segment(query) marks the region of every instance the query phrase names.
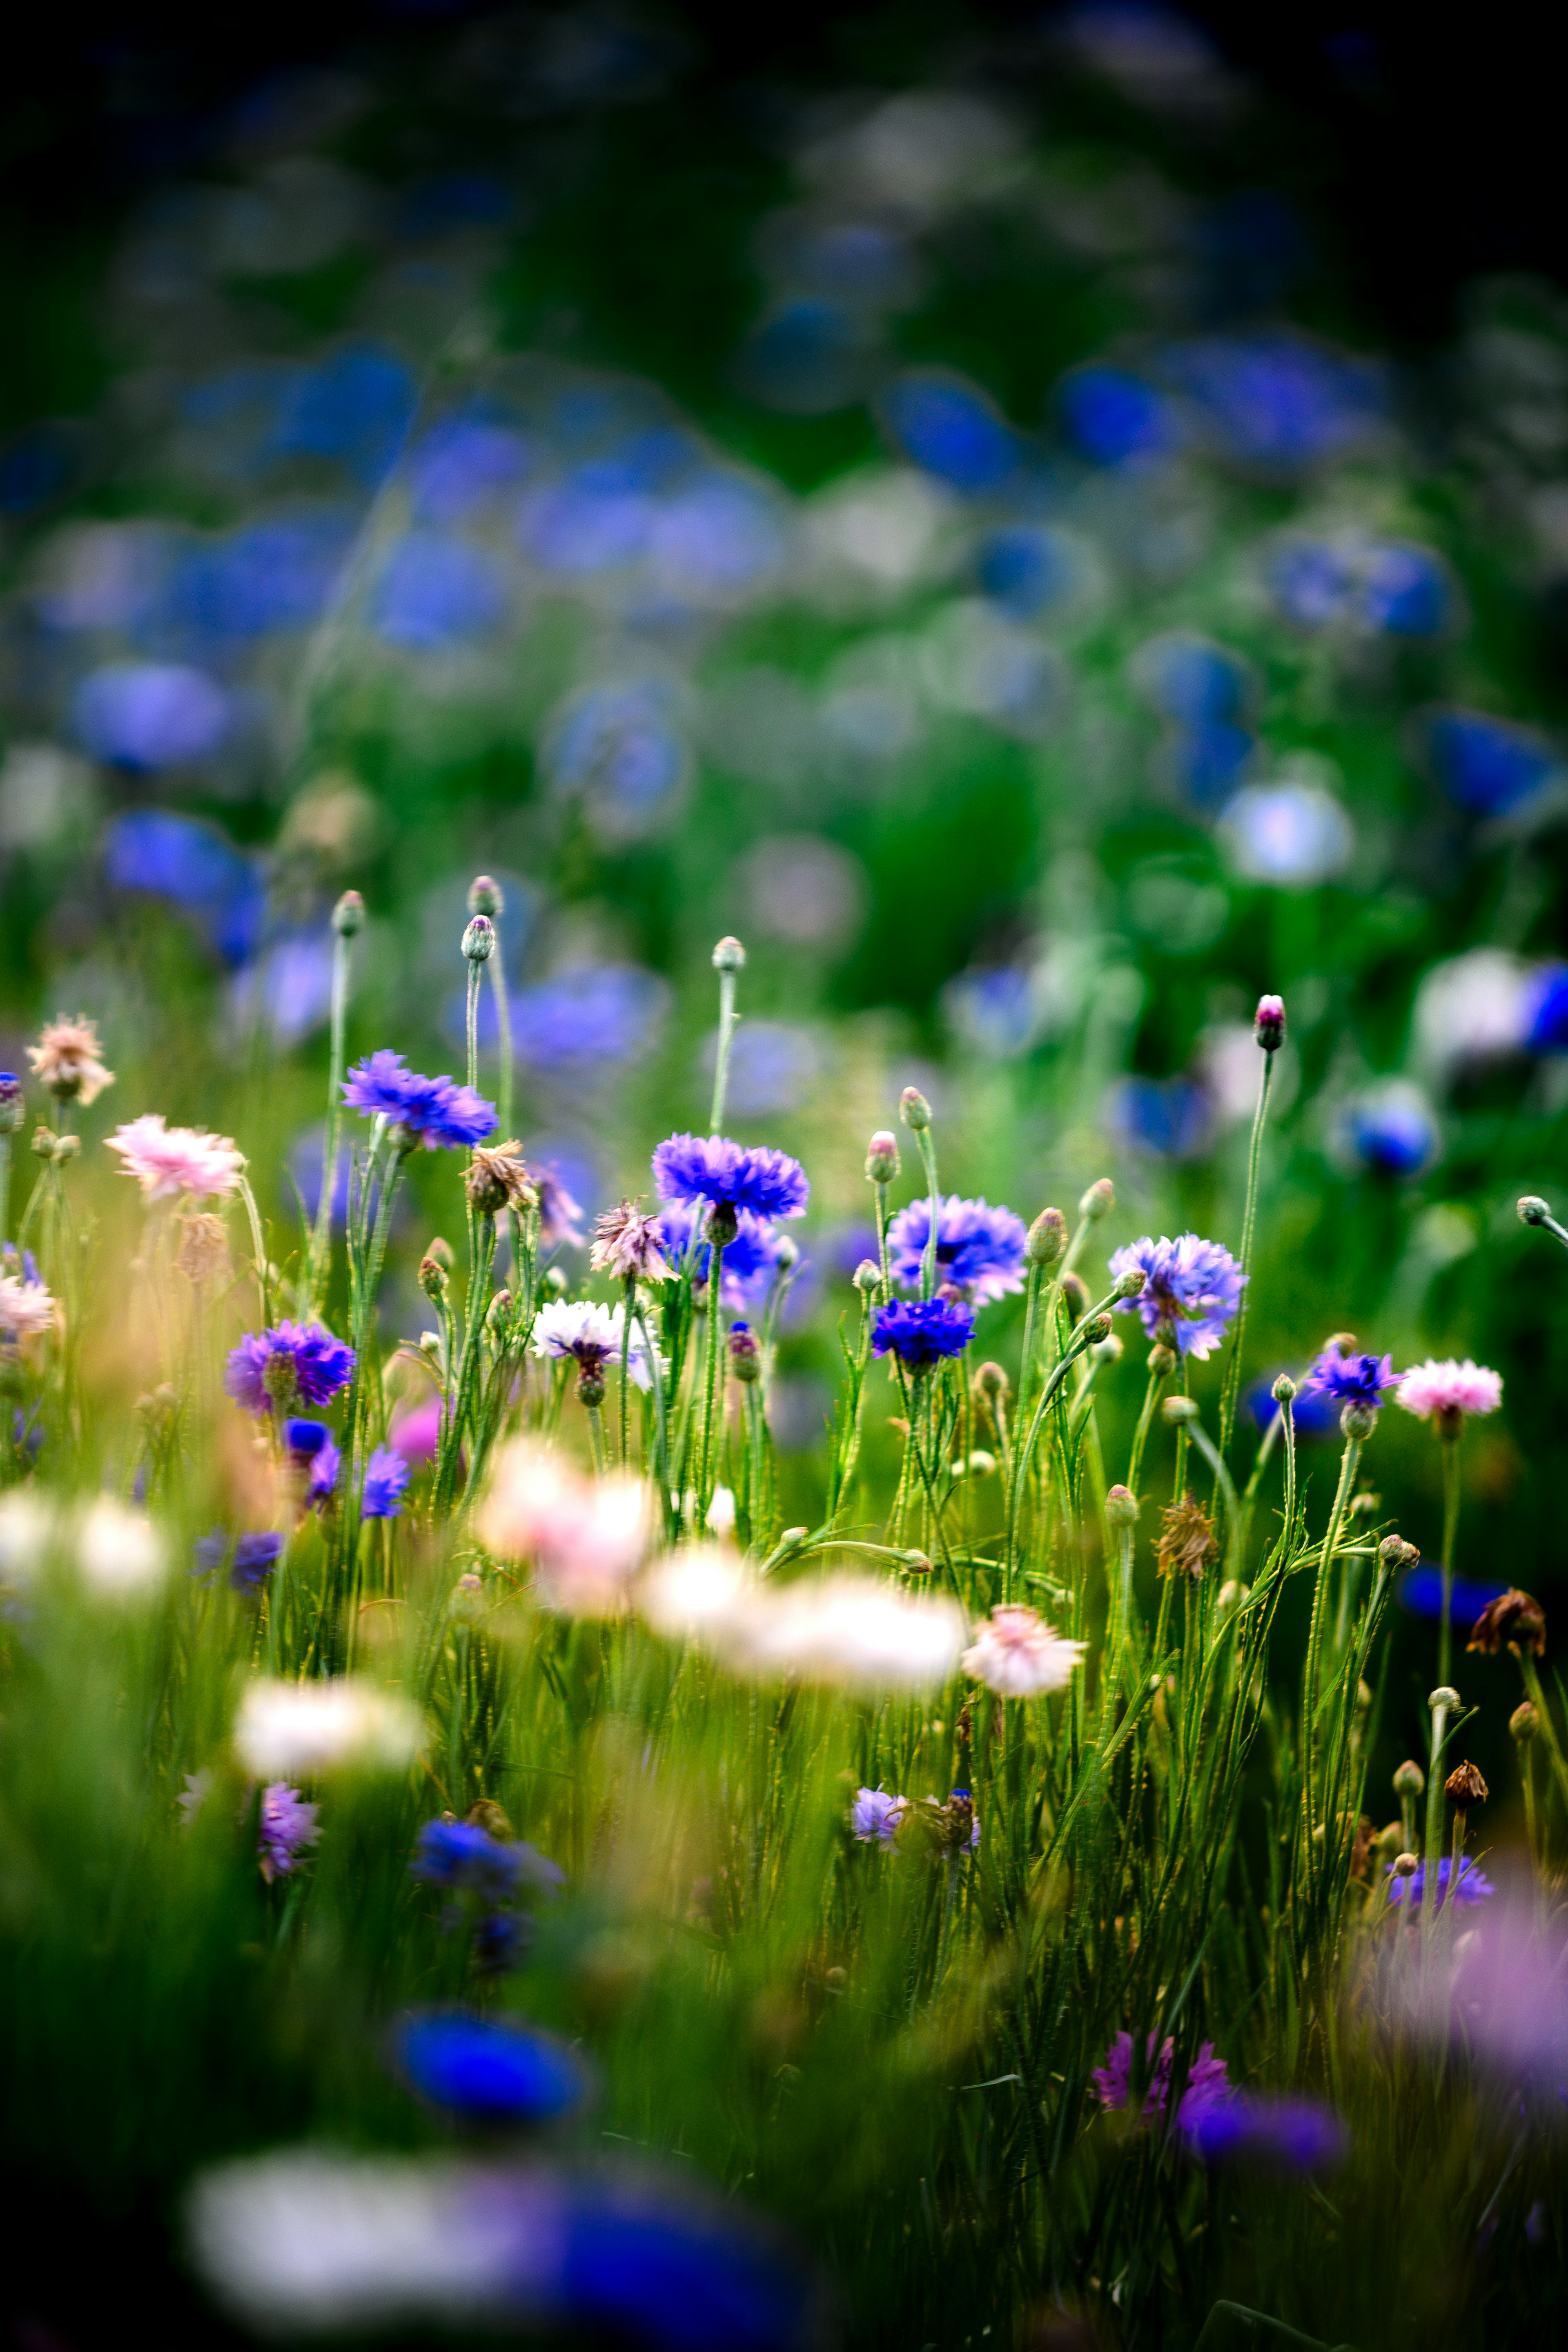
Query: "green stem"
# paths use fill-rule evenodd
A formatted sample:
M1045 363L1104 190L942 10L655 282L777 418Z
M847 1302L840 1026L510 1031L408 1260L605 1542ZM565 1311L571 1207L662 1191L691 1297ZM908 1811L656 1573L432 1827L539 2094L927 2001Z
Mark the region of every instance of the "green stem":
M337 933L334 940L331 994L329 1089L320 1189L309 1250L308 1285L309 1312L313 1317L321 1313L330 1278L332 1213L342 1109L341 1091L346 1065L346 1021L350 987L352 938Z
M1267 1116L1274 1055L1265 1051L1251 1134L1239 1263L1244 1276L1249 1274L1254 1238L1261 1148ZM1249 1284L1242 1284L1228 1361L1222 1388L1218 1421L1218 1451L1223 1455L1228 1450L1233 1433Z
M1310 1879L1312 1868L1313 1799L1313 1747L1316 1735L1320 1664L1327 1591L1345 1508L1362 1453L1364 1441L1348 1435L1328 1528L1323 1540L1314 1591L1303 1682L1301 1758L1304 1832Z
M4 1247L7 1240L12 1150L11 1130L0 1131L0 1248Z
M722 1134L731 1045L737 1016L735 1010L737 975L736 970L721 970L719 975L720 1000L719 1021L711 1113L710 1134Z
M499 916L492 919L495 925L494 943L487 965L496 1010L499 1062L497 1094L498 1135L508 1139L512 1134L514 1058L508 991L504 964Z
M1443 1456L1444 1516L1441 1562L1442 1581L1437 1675L1439 1686L1450 1682L1452 1585L1461 1490L1458 1433L1450 1437L1445 1433L1442 1440Z
M915 1130L925 1177L929 1199L929 1231L923 1257L921 1297L928 1302L935 1295L940 1208L941 1204L935 1148L929 1128L923 1127Z
M1126 1479L1127 1488L1135 1497L1138 1494L1142 1464L1155 1407L1166 1374L1151 1369L1148 1375L1144 1402L1134 1433Z
M723 1343L723 1322L720 1302L725 1242L710 1232L710 1260L707 1337L700 1461L696 1483L696 1527L705 1525L715 1482L712 1472L713 1427L719 1385L718 1364ZM733 979L733 975L722 974L721 979Z
M622 1317L619 1410L620 1417L620 1461L622 1468L628 1467L629 1447L629 1364L632 1322L636 1288L636 1276L632 1275L625 1277L625 1296Z
M242 1172L238 1179L238 1187L246 1213L250 1229L260 1303L261 1326L265 1329L271 1326L269 1273L258 1209L247 1177Z
M467 1086L471 1091L477 1091L478 1075L477 1009L482 976L482 966L479 961L469 959L467 962L465 1020L467 1059Z

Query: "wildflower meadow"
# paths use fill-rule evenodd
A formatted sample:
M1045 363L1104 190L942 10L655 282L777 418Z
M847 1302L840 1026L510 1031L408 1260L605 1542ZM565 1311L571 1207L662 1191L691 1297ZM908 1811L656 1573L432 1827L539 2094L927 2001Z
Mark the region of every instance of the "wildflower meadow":
M1568 2311L1568 1694L1560 1673L1561 1430L1568 1375L1568 966L1561 959L1568 708L1558 662L1568 489L1568 308L1543 279L1479 277L1438 353L1384 352L1311 256L1314 171L1282 146L1280 192L1256 184L1267 100L1195 18L1095 3L964 49L884 24L871 68L726 78L685 22L597 11L420 14L205 108L200 152L116 198L75 329L36 362L57 390L0 456L0 2153L13 2241L4 2309L23 2352L85 2352L141 2324L176 2346L497 2343L690 2352L1345 2352L1551 2344Z

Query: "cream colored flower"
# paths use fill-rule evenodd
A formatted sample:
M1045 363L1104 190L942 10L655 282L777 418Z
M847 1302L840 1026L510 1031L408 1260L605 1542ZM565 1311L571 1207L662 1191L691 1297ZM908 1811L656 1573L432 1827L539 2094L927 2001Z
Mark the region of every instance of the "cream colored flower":
M617 1612L625 1602L631 1580L647 1552L654 1527L652 1497L645 1482L622 1472L591 1480L560 1456L525 1438L500 1450L476 1526L481 1541L497 1555L532 1562L536 1591L547 1605L580 1615L606 1615Z
M114 1074L104 1066L95 1023L83 1015L73 1020L63 1017L43 1026L37 1042L26 1048L33 1071L44 1087L60 1100L76 1100L88 1107L114 1081Z
M340 1769L402 1769L413 1759L425 1735L420 1712L408 1699L367 1682L339 1677L295 1683L264 1677L251 1684L242 1698L234 1737L235 1750L243 1768L256 1780L298 1780Z

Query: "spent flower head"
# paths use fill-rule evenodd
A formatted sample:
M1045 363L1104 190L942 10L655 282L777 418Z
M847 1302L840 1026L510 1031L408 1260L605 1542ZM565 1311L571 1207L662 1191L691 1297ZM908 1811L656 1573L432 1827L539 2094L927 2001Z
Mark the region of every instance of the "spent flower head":
M510 1139L497 1145L476 1145L464 1181L470 1203L483 1215L496 1216L507 1208L519 1213L538 1205L538 1192L517 1141Z
M73 1019L62 1017L44 1025L37 1042L26 1048L34 1076L57 1101L77 1101L87 1108L114 1081L114 1074L104 1066L95 1022L82 1015Z
M1544 1654L1546 1626L1543 1610L1539 1602L1523 1591L1512 1587L1489 1602L1474 1622L1467 1649L1495 1655L1504 1644L1521 1654L1528 1647L1537 1658Z
M621 1279L660 1285L672 1278L673 1270L664 1254L664 1234L658 1218L644 1214L639 1202L626 1198L598 1218L590 1255L591 1269Z

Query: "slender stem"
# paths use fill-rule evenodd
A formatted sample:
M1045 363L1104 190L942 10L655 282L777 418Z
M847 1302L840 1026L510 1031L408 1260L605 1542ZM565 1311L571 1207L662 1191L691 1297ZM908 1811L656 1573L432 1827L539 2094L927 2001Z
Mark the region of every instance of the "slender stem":
M588 1403L585 1408L589 1426L591 1448L595 1472L602 1476L606 1465L601 1407Z
M8 1220L12 1149L11 1130L7 1129L0 1133L0 1249L5 1245L8 1235Z
M1262 1139L1266 1123L1274 1056L1271 1052L1263 1052L1259 1094L1251 1133L1239 1261L1244 1276L1249 1275L1254 1236ZM1249 1283L1244 1282L1241 1289L1228 1365L1222 1387L1218 1420L1218 1450L1222 1455L1228 1451L1234 1427Z
M494 941L487 966L496 1011L499 1062L497 1093L498 1133L503 1138L512 1137L514 1059L508 990L505 969L499 916L493 919L495 929Z
M935 1148L929 1127L915 1130L924 1169L929 1198L929 1230L923 1257L921 1296L923 1300L929 1300L935 1296L940 1209L941 1204Z
M481 962L468 959L467 971L465 1021L467 1060L467 1086L471 1091L477 1091L478 1073L477 1007L482 977Z
M875 1185L875 1213L881 1276L880 1297L884 1303L892 1297L892 1282L887 1237L888 1223L887 1202L888 1185L878 1181Z
M320 1188L309 1248L308 1286L309 1311L313 1317L320 1313L330 1280L332 1216L342 1108L341 1093L346 1064L346 1020L350 989L352 938L335 933L332 972L329 1086Z
M1337 1489L1322 1549L1313 1598L1303 1682L1303 1717L1301 1729L1301 1759L1304 1831L1310 1877L1312 1870L1313 1820L1313 1753L1319 1691L1319 1673L1326 1596L1344 1512L1361 1455L1364 1440L1347 1436Z
M1437 1703L1432 1706L1432 1727L1427 1795L1427 1802L1425 1843L1422 1916L1423 1937L1428 1941L1438 1902L1443 1794L1440 1762L1448 1711L1447 1703Z
M737 975L736 970L721 970L719 974L720 1002L718 1033L711 1113L710 1132L716 1136L723 1132L728 1066L732 1038L737 1017L735 1010Z
M1461 1489L1458 1432L1450 1436L1445 1432L1442 1440L1444 1501L1443 1542L1441 1559L1441 1606L1438 1651L1437 1679L1439 1685L1450 1683L1452 1584Z
M1125 1483L1130 1492L1136 1496L1139 1492L1139 1478L1147 1439L1161 1386L1166 1375L1151 1368L1148 1376L1144 1402L1135 1429Z
M712 1470L713 1426L719 1384L718 1368L723 1339L720 1302L725 1241L710 1234L710 1266L707 1339L700 1463L696 1484L696 1521L699 1528L706 1520L714 1484ZM720 978L732 979L727 973Z
M269 1328L271 1323L269 1273L259 1213L253 1192L246 1176L242 1172L238 1179L238 1187L246 1212L251 1234L256 1280L259 1293L261 1323L264 1329Z
M619 1410L620 1417L620 1461L623 1468L628 1465L629 1447L629 1365L632 1320L636 1291L636 1276L632 1275L625 1277L625 1297L622 1317Z
M655 1462L665 1506L666 1522L672 1528L674 1506L671 1495L667 1410L662 1362L650 1328L644 1306L639 1298L635 1310L648 1361L655 1412Z

